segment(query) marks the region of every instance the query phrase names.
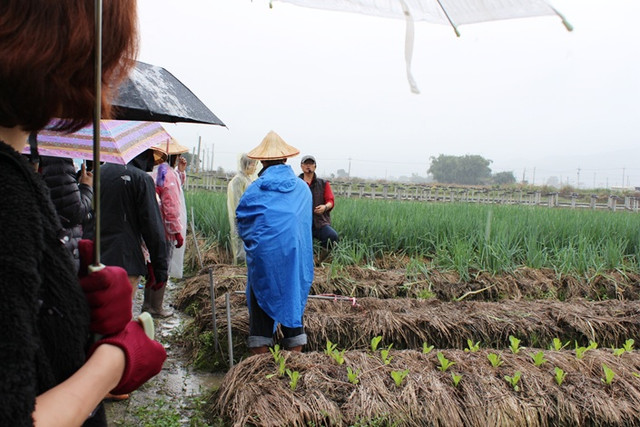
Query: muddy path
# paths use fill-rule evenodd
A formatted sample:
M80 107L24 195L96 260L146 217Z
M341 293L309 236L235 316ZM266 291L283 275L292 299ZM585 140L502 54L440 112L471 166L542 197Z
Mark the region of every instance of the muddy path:
M166 319L155 319L156 339L164 345L168 356L161 372L137 390L131 394L129 399L121 401L104 401L110 426L195 426L206 426L210 425L204 418L204 400L211 390L218 387L224 374L198 371L191 366L185 353L184 347L180 345L180 333L185 323L189 321L189 316L174 308L174 315ZM177 290L183 283L169 282L164 303L172 304ZM143 298L143 290L139 288L134 301L134 313L139 313Z

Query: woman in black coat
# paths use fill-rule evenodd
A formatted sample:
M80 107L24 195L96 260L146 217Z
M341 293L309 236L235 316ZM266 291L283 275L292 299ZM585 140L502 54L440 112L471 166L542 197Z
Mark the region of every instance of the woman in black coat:
M83 227L91 222L93 215L92 207L93 191L93 174L86 171L84 163L77 174L72 159L59 157L39 156L39 171L49 189L51 199L55 207L59 219L63 228L64 234L60 237L73 256L77 271L80 265L78 243L83 234Z
M62 228L45 183L21 153L27 145L27 138L42 129L55 117L66 118L60 130L74 131L90 123L96 100L94 68L94 2L83 0L3 0L0 4L0 225L3 239L0 249L0 426L55 425L60 426L107 425L100 403L107 393L122 394L134 390L161 369L166 353L162 345L148 338L139 323L131 321L131 289L125 271L118 267L98 266L90 272L86 265L93 264L91 242L81 241L79 246L82 263L78 278L69 252L61 242ZM137 40L135 0L103 0L102 66L102 99L105 115L109 115L107 102L111 85L120 81L132 66L130 58L135 58ZM94 343L97 334L104 337Z

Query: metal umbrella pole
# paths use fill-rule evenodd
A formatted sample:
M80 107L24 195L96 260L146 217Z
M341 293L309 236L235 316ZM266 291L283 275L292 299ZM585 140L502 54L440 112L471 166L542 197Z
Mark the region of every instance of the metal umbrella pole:
M94 194L93 199L93 205L95 226L94 249L94 267L99 268L100 264L101 231L100 222L101 217L100 206L101 189L100 186L100 132L102 89L102 8L103 4L102 0L95 0L95 2L94 57L95 99L93 126L93 190Z
M213 268L209 266L208 273L209 271L210 295L211 301L212 319L213 323L214 345L214 353L218 353L219 346L217 324L216 316L215 297L215 289L213 275Z

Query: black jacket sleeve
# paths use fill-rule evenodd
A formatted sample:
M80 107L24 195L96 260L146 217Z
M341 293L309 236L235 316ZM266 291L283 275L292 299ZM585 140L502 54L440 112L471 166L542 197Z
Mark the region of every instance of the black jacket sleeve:
M51 198L64 228L70 228L83 224L90 218L92 203L93 191L91 187L84 185L79 185L76 176L75 168L71 159L42 156L40 162L40 172L49 189Z
M168 278L168 252L166 236L160 211L156 197L155 185L151 176L143 172L139 195L138 204L141 208L137 210L139 215L139 222L141 234L149 252L151 261L153 268L155 277L158 282L166 282Z

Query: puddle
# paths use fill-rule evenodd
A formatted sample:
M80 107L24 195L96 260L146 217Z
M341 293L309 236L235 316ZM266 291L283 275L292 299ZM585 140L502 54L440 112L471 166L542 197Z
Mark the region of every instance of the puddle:
M225 373L216 373L197 371L191 367L181 349L170 344L172 335L189 317L174 308L174 316L164 319L156 319L154 323L156 328L156 338L163 342L167 351L167 358L161 372L130 395L129 399L118 402L105 402L109 427L122 427L146 425L164 425L170 419L174 419L175 423L165 425L189 425L189 420L196 416L201 416L201 403L210 390L219 387ZM169 283L165 299L165 305L171 304L176 288L181 284ZM143 290L139 289L135 296L133 313L139 314L143 299Z

